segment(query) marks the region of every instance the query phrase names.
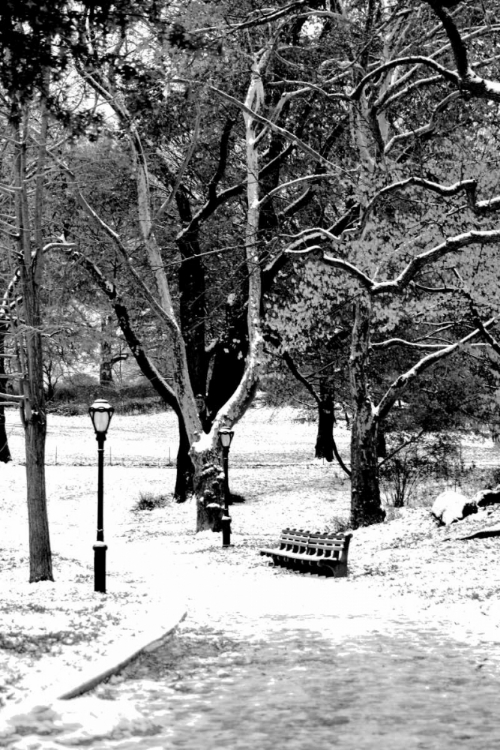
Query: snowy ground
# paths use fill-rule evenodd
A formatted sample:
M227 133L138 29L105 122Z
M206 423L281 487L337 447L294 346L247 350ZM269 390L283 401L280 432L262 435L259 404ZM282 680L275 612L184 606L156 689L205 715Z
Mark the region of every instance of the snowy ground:
M113 418L106 446L105 493L105 538L108 545L108 594L93 593L93 551L96 515L96 443L88 417L53 417L49 424L47 481L55 583L28 584L28 558L22 437L15 412L9 415L10 442L15 462L1 467L0 514L0 703L10 703L58 682L61 671L105 654L110 644L136 632L152 620L185 605L190 624L231 629L241 627L243 613L252 613L252 628L256 627L259 612L279 615L295 607L312 613L328 587L326 607L363 616L393 609L415 618L433 618L466 640L499 640L499 606L498 539L459 540L479 525L498 523L500 513L484 511L449 529L438 529L426 509L406 509L388 524L355 531L350 557L349 579L327 581L271 568L257 550L276 541L283 526L328 530L334 528L336 519L348 518L349 487L335 468L312 458L316 426L299 421L292 410L252 409L237 428L230 455L230 489L246 498L246 503L233 506L233 547L223 551L219 534L194 534L195 509L192 502L139 513L133 510L141 492L169 493L173 490L176 426L171 414ZM492 464L497 456L493 444L474 444L474 459ZM348 433L339 432L340 447L347 447Z

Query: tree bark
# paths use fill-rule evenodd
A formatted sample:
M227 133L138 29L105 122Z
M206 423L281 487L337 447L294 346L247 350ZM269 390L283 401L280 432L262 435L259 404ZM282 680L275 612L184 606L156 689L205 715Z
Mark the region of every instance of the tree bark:
M0 462L6 463L10 462L12 458L9 447L6 429L5 408L0 401ZM7 334L7 329L3 327L0 331L0 375L5 375L5 358L2 356L5 352L5 337ZM6 386L7 380L4 378L0 378L0 392L6 393Z
M100 361L99 372L99 380L100 386L113 386L113 365L118 361L120 361L121 357L115 358L112 351L112 333L110 329L112 320L110 315L104 314L101 319Z
M24 414L26 457L27 495L29 531L30 567L30 583L46 580L53 580L51 551L47 509L45 470L46 414L43 384L43 364L42 341L40 332L41 320L39 301L39 290L35 282L32 263L27 269L23 263L21 270L21 285L23 296L23 307L26 324L26 360L28 375L25 394L27 401Z
M361 293L355 303L350 362L350 381L353 409L351 440L351 526L356 528L384 521L385 514L381 507L377 453L377 439L378 425L377 414L369 394L367 369L369 356L372 307L370 296L366 293Z
M196 531L204 530L221 531L221 519L225 515L224 498L224 476L220 452L217 448L209 447L208 449L192 451L191 455L195 466L194 479L194 491L197 501Z
M43 359L41 329L42 322L40 304L41 281L43 272L42 214L45 155L45 145L47 136L48 112L42 101L39 147L37 158L33 218L33 227L30 218L30 207L28 193L27 166L28 107L12 111L12 119L15 147L16 219L18 234L17 239L25 335L27 379L23 381L25 399L23 418L25 434L28 518L29 530L30 582L53 580L51 551L47 510L45 471L46 412L43 382Z
M236 390L243 376L248 348L248 338L245 311L245 305L240 296L231 293L226 303L225 310L225 330L220 340L216 345L212 353L207 375L206 411L205 430L209 430L218 411L228 400Z
M199 241L199 229L197 225L191 232L183 233L177 241L182 260L180 264L178 274L179 296L179 310L180 324L185 342L189 373L193 389L195 394L205 396L206 391L207 359L205 350L206 328L206 290L205 273L202 261L202 253ZM180 218L184 226L192 223L192 214L188 196L183 186L179 186L176 195L176 200Z
M382 522L385 518L385 514L381 507L379 481L377 449L377 423L374 419L370 408L358 409L353 416L353 421L351 437L351 525L354 529L360 527Z
M334 409L334 399L331 387L322 379L320 383L320 390L318 404L318 429L315 450L315 454L316 458L322 458L331 463L334 457L333 432L335 420Z
M182 415L178 415L179 443L177 456L176 471L176 480L174 492L174 497L177 503L185 502L194 492L194 466L190 456L190 442L182 419Z

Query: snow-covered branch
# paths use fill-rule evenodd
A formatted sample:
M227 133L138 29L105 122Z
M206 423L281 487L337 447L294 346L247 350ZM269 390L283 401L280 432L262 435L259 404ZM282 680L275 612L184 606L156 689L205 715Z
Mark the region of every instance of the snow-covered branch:
M466 44L452 17L440 0L426 0L440 21L449 40L457 69L455 74L458 78L456 85L463 91L467 91L472 97L500 101L500 82L479 76L470 66Z
M415 176L398 181L386 186L377 192L365 207L362 223L362 227L365 225L371 210L377 201L391 193L413 186L419 187L436 193L444 197L451 197L461 192L466 192L469 198L469 203L472 207L476 207L475 195L477 184L476 180L471 179L458 181L450 185L446 185L423 178ZM493 199L487 203L494 203ZM498 199L500 206L500 199Z
M393 338L380 342L372 342L370 349L385 349L397 346L402 346L422 350L429 350L442 349L444 344L428 344L413 342L400 338Z
M473 230L447 239L435 247L416 256L410 261L400 275L393 280L378 283L372 282L372 294L401 293L417 275L421 269L435 262L444 256L462 249L476 243L482 245L494 244L500 242L500 229L495 230Z

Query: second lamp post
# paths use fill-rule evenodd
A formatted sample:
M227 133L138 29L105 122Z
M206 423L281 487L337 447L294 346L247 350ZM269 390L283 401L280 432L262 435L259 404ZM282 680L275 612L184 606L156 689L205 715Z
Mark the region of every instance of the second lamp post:
M114 410L110 404L103 399L98 399L89 407L89 412L94 428L98 445L98 497L97 520L97 539L94 548L94 591L106 594L106 554L107 546L104 542L103 485L104 461L104 444L109 426Z
M230 502L230 497L228 477L228 461L229 451L234 432L226 428L219 429L219 439L223 455L224 485L224 493L225 515L221 520L222 526L222 546L226 547L230 546L231 523L231 518L228 511L228 506Z

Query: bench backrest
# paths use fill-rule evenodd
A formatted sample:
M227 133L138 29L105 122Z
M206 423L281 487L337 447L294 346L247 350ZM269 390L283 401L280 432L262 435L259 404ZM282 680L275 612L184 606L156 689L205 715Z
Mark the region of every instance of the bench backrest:
M319 555L326 558L339 559L346 550L346 542L345 538L322 539L320 538L310 538L307 547L307 551L311 554Z
M281 533L280 542L280 548L287 551L299 552L304 551L307 545L309 537L307 533L285 530Z

